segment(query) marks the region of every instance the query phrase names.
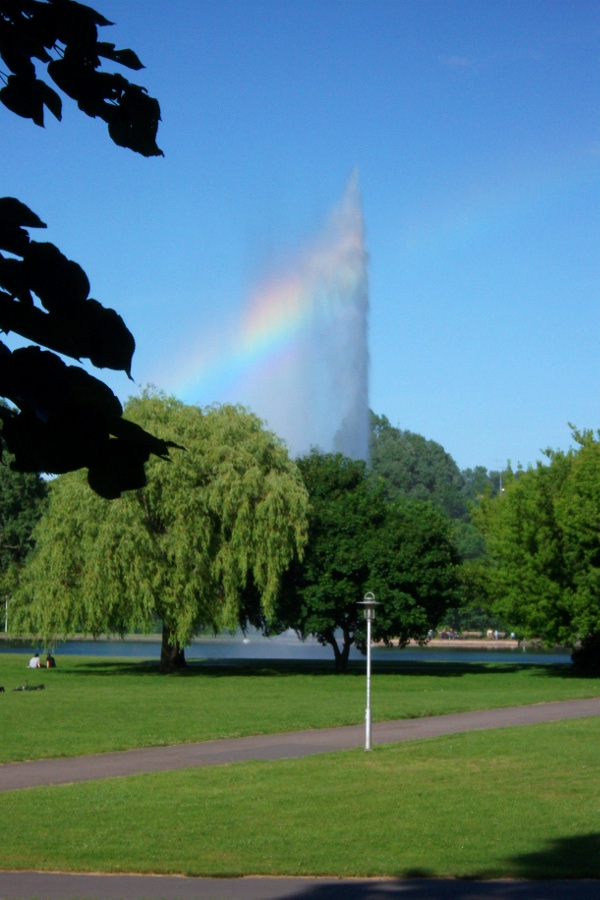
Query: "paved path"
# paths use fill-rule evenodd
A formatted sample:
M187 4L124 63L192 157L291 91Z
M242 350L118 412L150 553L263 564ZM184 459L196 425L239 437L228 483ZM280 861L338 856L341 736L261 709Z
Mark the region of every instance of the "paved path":
M375 879L251 878L223 879L125 875L78 875L31 873L0 873L0 900L81 900L86 897L102 900L599 900L600 881L560 881L544 882L502 881L482 882L432 879Z
M55 784L63 784L149 772L225 764L249 760L273 760L302 757L364 746L364 725L322 729L149 748L60 759L46 759L0 765L0 791ZM588 699L563 701L499 709L475 711L425 718L374 723L372 727L372 745L435 737L447 734L556 721L563 719L600 715L600 697Z
M246 878L230 879L188 878L179 876L95 875L0 871L0 900L79 900L84 897L102 900L226 900L387 900L392 897L403 900L599 900L600 881L568 881L562 882L500 881L484 882L418 879ZM364 726L345 727L136 750L60 760L43 760L0 765L0 791L24 789L33 786L68 783L154 771L232 763L252 759L273 760L311 755L364 746ZM599 698L557 702L373 724L372 745L435 737L446 734L531 724L600 715Z

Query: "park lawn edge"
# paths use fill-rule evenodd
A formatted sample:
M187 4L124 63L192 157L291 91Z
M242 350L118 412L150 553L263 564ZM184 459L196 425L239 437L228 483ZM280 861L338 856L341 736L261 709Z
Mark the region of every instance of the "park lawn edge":
M506 878L600 878L600 807L598 799L600 719L590 718L474 732L379 746L371 753L351 749L298 760L256 761L166 773L152 773L69 786L36 788L3 794L2 804L13 825L3 844L2 869L21 870L163 874L210 877L271 876L320 877L451 877L475 880ZM44 807L53 810L53 829L39 830L34 812ZM345 798L341 816L331 814L341 795Z
M362 670L342 677L322 668L263 662L254 666L195 666L182 677L161 676L150 666L126 659L82 657L61 660L60 669L33 671L32 679L46 684L45 691L0 694L0 712L4 721L0 737L0 760L5 763L46 758L61 758L240 737L361 724L364 720L365 682ZM577 678L566 666L464 665L435 663L374 670L372 697L373 721L378 722L434 716L451 713L599 696L600 680ZM6 670L13 680L23 682L23 656L0 654L0 684Z

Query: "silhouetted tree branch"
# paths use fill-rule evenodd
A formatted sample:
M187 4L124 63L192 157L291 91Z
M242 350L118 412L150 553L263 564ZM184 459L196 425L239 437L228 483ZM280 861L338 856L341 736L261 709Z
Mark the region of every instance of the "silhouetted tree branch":
M119 314L89 297L90 285L85 271L51 243L31 240L27 229L47 227L35 213L14 197L0 198L0 330L15 333L36 345L13 351L0 342L0 394L12 405L0 408L3 443L14 456L10 467L18 471L60 473L86 467L92 489L109 499L145 484L144 464L151 454L167 459L171 442L156 438L124 419L120 401L104 383L78 367L66 365L55 353L80 361L87 358L95 367L122 370L130 376L135 341ZM9 71L0 73L5 86L0 89L0 100L9 110L43 127L46 108L60 121L63 103L58 93L37 75L36 64L45 67L49 78L88 115L105 120L112 141L145 156L163 155L155 142L161 108L142 86L132 84L120 74L100 71L103 59L137 71L143 67L135 53L98 40L98 28L112 24L96 11L73 0L0 0L0 57Z

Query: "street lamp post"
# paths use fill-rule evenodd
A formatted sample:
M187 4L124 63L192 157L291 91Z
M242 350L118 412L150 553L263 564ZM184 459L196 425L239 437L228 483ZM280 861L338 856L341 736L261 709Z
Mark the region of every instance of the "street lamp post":
M366 701L365 724L365 751L371 751L371 716L370 693L371 669L371 626L372 622L375 618L375 610L379 603L372 592L367 592L364 597L363 601L356 605L363 607L365 619L367 623L367 684Z

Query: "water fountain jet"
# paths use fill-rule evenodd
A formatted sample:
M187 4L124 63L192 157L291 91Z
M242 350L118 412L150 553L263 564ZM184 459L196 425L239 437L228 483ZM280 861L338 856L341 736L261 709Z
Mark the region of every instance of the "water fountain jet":
M367 269L368 256L365 247L363 213L357 173L353 173L339 207L333 211L320 237L293 261L284 273L267 281L254 293L244 317L243 332L250 343L260 334L263 342L275 344L266 367L262 362L248 372L236 387L238 399L267 421L267 426L285 439L294 455L302 455L314 447L324 452L340 452L352 458L368 459L369 431L368 376L369 366L367 335L369 303Z

